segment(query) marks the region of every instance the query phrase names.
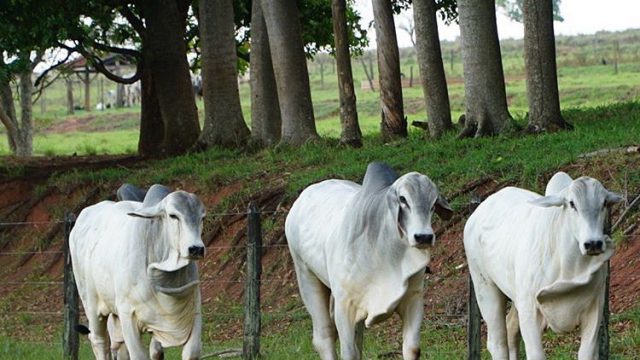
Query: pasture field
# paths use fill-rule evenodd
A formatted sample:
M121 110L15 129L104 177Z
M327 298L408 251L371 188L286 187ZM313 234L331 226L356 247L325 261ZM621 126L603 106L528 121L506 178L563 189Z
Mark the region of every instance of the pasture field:
M227 284L206 283L203 287L203 354L242 346L242 305L243 251L216 251L215 246L237 245L244 235L244 223L233 215L244 211L251 200L267 209L281 211L263 217L264 244L283 247L282 229L284 214L302 188L321 179L338 178L360 181L368 161L383 160L402 173L415 170L427 174L447 197L459 217L447 224L436 221L435 228L445 228L435 247L426 293L427 307L422 329L422 351L426 359L461 359L466 357L466 278L460 233L473 191L485 195L504 185L517 185L541 192L550 175L561 169L575 176L584 174L599 178L609 189L628 195L630 202L640 191L640 154L616 151L640 142L640 30L620 33L622 56L617 75L611 64L601 65L602 58L611 59L611 33L588 37L558 38L559 79L563 116L576 127L573 131L533 136L508 135L485 139L456 139L453 132L436 141L425 139L421 130L411 127L408 139L382 145L379 136L379 93L360 89L359 83L366 80L359 60L353 60L360 121L365 136L363 149L354 149L338 146L339 129L337 85L331 65L324 64L324 78L321 82L318 62L310 64L312 91L318 129L324 139L299 148L279 147L267 149L224 150L219 149L167 159L88 170L80 165L53 169L45 176L32 177L33 166L4 156L0 162L0 195L17 197L16 205L0 206L0 214L15 220L34 220L36 211L47 219L59 219L68 209L77 209L85 202L109 198L122 181L144 185L163 183L200 194L208 209L205 229L210 247L201 265L201 275ZM61 286L4 285L3 280L61 281L60 261L49 262L40 257L14 260L0 255L0 359L62 359ZM44 168L54 155L134 154L136 149L139 107L75 113L72 117L64 114L64 89L56 86L47 92L47 110L41 114L38 102L34 108L38 129L36 141L36 163ZM263 259L263 320L262 353L266 359L318 359L311 346L311 322L299 299L289 254L268 248ZM640 221L640 215L634 210L613 235L619 250L612 261L611 359L640 359L640 265L637 254L640 249L640 230L622 232ZM519 41L504 41L503 52L510 110L519 125L525 125L526 93ZM400 359L401 337L397 317L365 331L365 359ZM49 238L50 228L36 229L0 229L0 250L60 250L61 237ZM453 119L464 111L459 54L456 43L445 43L442 51L445 62L453 50L453 66L447 65ZM575 359L578 343L576 333L565 336L544 335L549 359ZM405 111L410 121L425 119L421 87L404 88ZM403 73L417 72L413 51L402 50ZM250 120L249 87L243 83L240 89L245 119ZM92 358L87 338L81 338L81 359ZM179 351L169 349L167 359L179 359ZM6 141L0 141L0 154L7 154ZM616 150L595 156L587 155L603 149ZM616 219L624 209L618 208L613 214ZM485 350L482 359L490 359ZM22 310L38 311L32 315ZM201 115L204 106L198 101Z
M597 34L557 38L557 55L560 97L562 109L600 106L619 102L632 101L640 98L640 29L614 33L602 32ZM85 111L80 109L73 115L66 115L66 89L63 81L56 81L34 105L34 113L37 131L34 152L40 155L85 155L135 153L137 145L140 105L129 108ZM339 103L334 62L329 55L319 54L316 60L308 63L312 92L312 97L318 132L325 138L338 138L340 130L339 121ZM527 107L522 40L501 41L509 110L515 119L524 119L527 112ZM379 133L380 124L379 93L361 88L361 84L368 84L363 68L363 63L369 66L369 58L376 75L375 51L369 51L361 58L353 58L352 63L360 126L364 134L373 136ZM459 42L442 42L443 59L448 79L452 118L455 122L464 111L464 88L462 78L462 68ZM401 70L407 81L413 73L413 87L403 89L405 114L409 122L426 118L423 94L418 78L419 74L415 52L412 48L401 49ZM92 84L91 96L93 106L101 100L99 89L102 81L105 92L116 89L114 83L99 77ZM245 82L240 85L240 93L245 120L250 123L250 86ZM83 89L79 84L74 87L75 104L83 104ZM617 73L613 64L615 40L620 43L619 62ZM6 141L0 141L0 155L10 154ZM204 106L201 100L196 100L202 121ZM5 129L0 126L0 135ZM70 136L60 136L69 132ZM102 133L90 135L85 133Z

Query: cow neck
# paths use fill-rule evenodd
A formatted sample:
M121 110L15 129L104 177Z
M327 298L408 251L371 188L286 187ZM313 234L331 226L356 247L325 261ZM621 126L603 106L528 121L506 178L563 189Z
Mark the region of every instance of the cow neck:
M169 237L165 222L162 218L149 220L149 226L145 227L146 234L144 234L145 243L147 251L147 273L152 280L154 280L154 285L167 290L172 289L181 292L181 288L189 284L186 280L190 278L190 271L187 266L190 262L189 260L182 258Z
M557 267L560 279L570 279L576 276L583 276L585 272L590 274L599 270L602 266L614 253L612 246L608 246L603 254L596 256L591 256L583 255L580 251L578 241L567 225L563 225L568 223L567 210L563 207L559 207L549 209L552 213L551 228L559 230L547 238L548 243L544 245L551 256L543 256L543 259L548 259L549 265Z
M400 275L405 282L412 275L425 268L429 261L429 256L428 252L409 247L406 241L400 237L400 231L397 224L398 206L395 202L395 190L390 186L374 193L368 194L357 193L354 199L354 215L344 220L350 234L354 235L347 237L356 243L350 245L353 258L365 257L360 264L370 264L374 266L387 266L392 271L400 271Z

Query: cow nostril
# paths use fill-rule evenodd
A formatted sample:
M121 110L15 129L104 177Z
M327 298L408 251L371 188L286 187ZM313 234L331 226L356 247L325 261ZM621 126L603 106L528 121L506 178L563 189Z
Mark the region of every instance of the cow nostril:
M201 246L192 246L188 248L189 256L192 257L196 258L200 258L204 256L205 248Z
M414 237L417 243L420 244L432 244L433 242L434 235L432 234L415 234Z
M591 241L585 242L584 246L586 251L594 250L599 251L597 250L602 250L603 246L603 241L599 240L597 241Z

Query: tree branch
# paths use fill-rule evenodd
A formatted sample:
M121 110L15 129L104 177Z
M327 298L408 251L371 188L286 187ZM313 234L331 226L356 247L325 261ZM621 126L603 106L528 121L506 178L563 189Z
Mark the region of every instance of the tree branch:
M141 53L135 50L119 48L95 43L101 47L95 47L100 50L111 51L107 49L117 49L116 53L125 54L136 54L131 56L137 57L136 68L136 72L132 77L124 78L109 71L104 64L103 60L96 55L90 52L80 43L71 49L78 52L85 57L86 60L90 62L95 68L99 72L109 79L116 82L126 84L132 84L141 79L143 62L142 60ZM65 47L69 48L66 44Z
M134 14L132 10L126 5L119 9L120 14L125 18L139 35L144 38L146 30L144 24L140 18Z
M41 84L40 83L46 76L51 70L53 70L66 63L70 56L73 52L66 48L67 52L67 56L62 60L51 66L44 71L40 74L33 85L37 87Z
M35 98L32 99L32 104L35 104L42 94L43 90L49 87L50 86L60 77L61 73L59 71L52 80L48 81L43 81L41 85L38 90L37 90L32 93L32 96L35 95Z

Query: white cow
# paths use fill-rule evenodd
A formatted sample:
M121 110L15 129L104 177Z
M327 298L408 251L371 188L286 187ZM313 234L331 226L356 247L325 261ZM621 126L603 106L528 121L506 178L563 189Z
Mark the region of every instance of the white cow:
M414 171L398 178L394 171L385 164L372 163L368 167L362 186L350 181L340 180L327 180L310 186L303 191L292 207L286 219L285 230L296 273L302 299L313 321L313 344L323 360L335 359L336 329L340 340L341 355L343 359L360 359L362 348L362 326L370 326L389 317L395 312L401 316L403 323L403 359L417 359L420 353L419 342L419 330L424 315L423 280L426 267L430 260L430 249L435 240L431 219L433 211L448 218L452 211L429 178Z
M89 336L96 359L107 359L109 355L107 332L107 319L110 314L117 315L117 320L111 330L115 333L121 327L121 334L132 359L148 359L139 334L144 331L154 333L150 348L152 358L162 358L162 347L183 346L182 359L196 359L200 356L201 306L198 270L194 260L204 257L204 245L201 239L202 222L205 212L203 204L195 195L182 191L174 191L152 206L146 206L142 203L133 201L105 201L86 208L81 212L70 235L70 249L74 273L89 325Z
M602 231L609 206L620 201L622 197L607 190L595 178L583 177L573 180L566 174L558 173L549 182L545 197L523 189L508 187L488 197L469 218L464 228L464 244L478 304L488 329L487 345L493 359L518 359L518 327L524 340L527 359L545 359L541 337L546 326L559 333L570 331L580 324L581 332L581 344L578 358L584 360L598 358L597 336L604 303L605 263L614 253L612 240ZM512 299L512 310L505 320L507 299Z

